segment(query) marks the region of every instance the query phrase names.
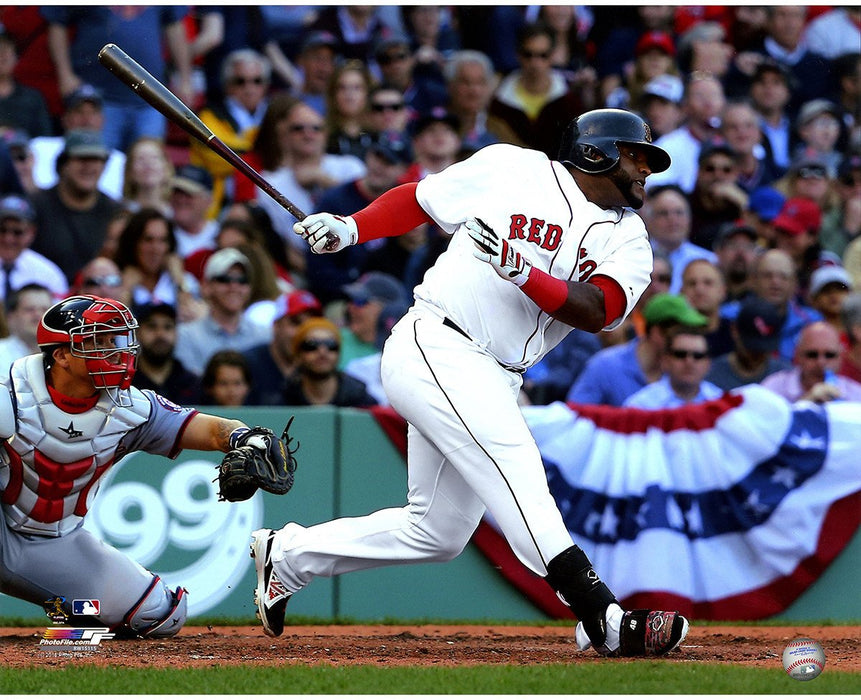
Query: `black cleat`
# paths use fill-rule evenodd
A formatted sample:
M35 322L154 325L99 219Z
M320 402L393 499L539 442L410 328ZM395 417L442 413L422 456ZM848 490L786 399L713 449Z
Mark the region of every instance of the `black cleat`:
M624 612L620 632L620 646L617 654L627 657L661 656L677 648L685 638L689 627L688 620L678 612L639 609Z

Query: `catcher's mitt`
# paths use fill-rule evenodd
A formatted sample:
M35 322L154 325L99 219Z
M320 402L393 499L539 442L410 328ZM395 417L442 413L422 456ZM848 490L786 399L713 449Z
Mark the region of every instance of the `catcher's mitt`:
M298 449L298 444L291 450L289 431L293 418L291 417L279 440L270 429L264 427L244 428L234 431L230 438L230 443L233 449L226 453L218 467L219 499L233 502L247 500L260 488L268 492L280 495L285 494L292 488L297 464L294 454Z

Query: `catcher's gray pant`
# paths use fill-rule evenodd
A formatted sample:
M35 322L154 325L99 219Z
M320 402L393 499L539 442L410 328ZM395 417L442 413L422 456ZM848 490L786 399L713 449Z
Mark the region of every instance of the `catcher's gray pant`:
M29 536L10 530L0 513L0 592L40 605L56 597L65 597L64 610L70 614L73 600L100 600L100 613L95 621L111 628L126 626L137 632L152 629L152 636L170 636L178 631L185 619L185 602L181 601L178 612L175 596L150 572L114 548L104 543L81 527L62 537Z
M306 586L314 576L328 576L395 563L446 561L462 552L487 507L519 559L537 575L546 576L546 563L573 543L549 489L540 455L516 401L522 377L501 367L494 359L466 337L442 324L442 319L427 308L412 308L393 329L382 356L382 380L391 404L408 422L408 505L382 510L363 517L338 519L306 528L291 522L275 534L272 559L277 576L291 592Z

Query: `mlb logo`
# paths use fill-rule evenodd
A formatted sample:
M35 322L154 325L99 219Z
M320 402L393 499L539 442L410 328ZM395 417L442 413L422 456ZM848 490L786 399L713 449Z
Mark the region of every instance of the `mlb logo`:
M100 611L100 601L97 599L88 599L84 600L76 599L72 601L72 615L98 615Z

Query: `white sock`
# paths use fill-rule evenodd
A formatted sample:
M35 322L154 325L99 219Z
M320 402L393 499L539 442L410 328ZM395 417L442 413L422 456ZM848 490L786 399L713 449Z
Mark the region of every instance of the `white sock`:
M605 645L607 651L613 651L617 650L620 644L620 632L621 624L624 613L623 609L618 605L614 603L609 606L605 612L607 634ZM586 633L582 622L579 622L575 631L575 639L580 651L589 649L592 645L591 641Z

